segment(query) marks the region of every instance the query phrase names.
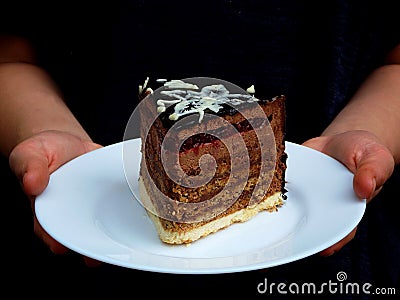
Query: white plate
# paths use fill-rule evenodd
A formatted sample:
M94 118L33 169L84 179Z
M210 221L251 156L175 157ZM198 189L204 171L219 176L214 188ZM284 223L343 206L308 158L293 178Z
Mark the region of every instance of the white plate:
M346 236L361 221L367 203L356 198L352 188L352 174L339 162L319 152L290 142L286 142L286 151L288 155L287 183L288 199L278 213L263 212L247 222L234 225L188 245L167 245L161 242L153 225L142 206L133 196L138 193L137 187L133 186L131 191L126 180L122 160L125 145L138 156L133 157L137 177L140 158L140 140L134 139L99 149L79 157L62 166L52 174L48 187L37 199L35 206L38 219L45 230L60 243L77 252L100 261L124 267L142 270L168 273L205 274L238 272L272 267L301 259L321 251Z

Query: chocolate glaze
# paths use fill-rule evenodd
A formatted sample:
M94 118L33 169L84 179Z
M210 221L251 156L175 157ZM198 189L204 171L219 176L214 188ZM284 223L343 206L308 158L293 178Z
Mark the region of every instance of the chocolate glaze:
M223 116L227 115L232 116L239 112L242 107L246 105L246 106L253 105L258 105L258 103L265 103L273 101L269 99L267 100L259 100L256 102L246 102L241 105L238 105L237 108L231 105L225 103L221 104L222 108L217 112L215 112L209 109L205 109L204 113L214 115ZM176 120L169 120L169 116L174 113L175 108L176 104L174 104L167 107L165 111L160 114L159 117L163 124L164 128L171 128L174 124L176 122L186 117L197 113L197 111L179 118ZM192 120L185 123L185 126L192 126L196 124L196 120Z

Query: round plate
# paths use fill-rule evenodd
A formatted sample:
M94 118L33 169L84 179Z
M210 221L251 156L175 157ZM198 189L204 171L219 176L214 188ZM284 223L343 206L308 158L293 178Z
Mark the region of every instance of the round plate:
M134 166L134 176L138 176L141 156L139 139L132 139L96 150L76 158L62 166L52 174L47 189L36 199L35 207L38 220L46 231L54 238L72 250L94 259L119 266L149 271L169 273L204 274L238 272L272 267L301 259L316 253L339 241L355 228L363 216L366 206L366 201L357 199L352 187L353 175L340 163L334 159L315 150L286 141L286 152L288 156L286 177L287 199L278 212L262 212L247 222L234 225L187 245L167 245L160 240L154 226L144 209L136 198L138 194L137 186L133 186L131 191L126 180L123 165L123 148L129 147Z

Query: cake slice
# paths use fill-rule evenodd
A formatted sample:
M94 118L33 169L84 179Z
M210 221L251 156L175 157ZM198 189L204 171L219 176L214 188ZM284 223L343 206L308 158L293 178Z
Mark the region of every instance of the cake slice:
M261 100L228 82L212 78L190 78L183 80L166 81L160 88L153 90L148 87L148 81L141 87L140 96L141 101L140 112L141 123L142 157L140 168L139 185L141 201L155 225L160 238L164 242L170 244L190 243L238 222L245 222L263 210L275 212L284 204L286 160L285 145L285 96L281 95L270 99Z

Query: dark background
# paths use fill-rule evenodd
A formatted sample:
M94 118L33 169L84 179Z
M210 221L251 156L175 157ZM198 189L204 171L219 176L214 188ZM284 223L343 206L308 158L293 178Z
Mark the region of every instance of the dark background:
M217 77L246 88L255 83L257 97L264 98L284 94L288 96L287 141L299 143L318 135L349 98L362 80L377 66L387 50L400 41L398 34L398 17L388 1L273 1L217 1L190 2L184 1L116 1L100 4L81 3L72 1L48 3L15 1L3 7L4 14L0 24L5 31L17 32L32 39L39 50L41 63L53 76L64 92L67 103L95 141L106 146L122 140L126 123L137 102L137 89L146 77L174 79L198 76ZM355 239L337 254L327 258L316 255L285 265L262 271L215 275L176 275L145 272L104 264L96 269L87 268L79 255L72 253L61 256L53 255L33 233L32 214L29 203L9 169L7 159L1 158L0 163L3 190L2 217L3 289L15 297L27 295L44 298L73 297L111 298L168 295L179 297L238 296L244 294L251 298L257 296L256 286L267 277L269 282L312 282L316 284L336 279L338 271L346 271L349 281L360 283L369 282L376 287L396 288L400 293L400 234L398 213L394 208L399 198L400 177L398 168L377 198L369 204ZM330 298L351 299L351 295L335 295ZM177 20L183 25L177 28L171 20Z

